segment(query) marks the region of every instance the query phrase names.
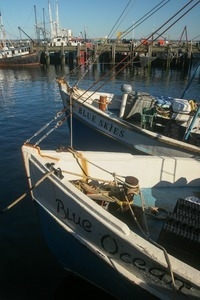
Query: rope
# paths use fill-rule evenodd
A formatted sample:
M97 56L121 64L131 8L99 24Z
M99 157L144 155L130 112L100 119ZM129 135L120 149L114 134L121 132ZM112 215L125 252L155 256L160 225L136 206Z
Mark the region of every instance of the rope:
M143 215L145 223L146 233L144 231L140 225L137 219L131 206L131 203L129 202L127 197L125 193L124 194L125 197L132 215L134 219L140 230L147 239L148 239L149 235L149 233L146 220L145 216L144 207L143 203L144 199L143 200L141 196L141 192L140 190L140 195L142 202L142 207Z
M116 173L114 171L113 173L108 171L105 169L95 164L83 157L81 153L74 150L70 148L67 150L73 154L75 158L83 159L87 162L103 171L104 171L104 172L109 174L115 178L115 180L118 180L119 182L123 182L120 178L116 177ZM125 176L119 175L117 176L124 178L125 178Z
M86 175L76 173L68 171L62 170L62 172L68 174L81 177L84 179L88 179L92 180L97 181L108 183L112 183L111 182L110 180L106 180L93 177Z
M23 194L12 203L6 207L2 210L0 211L0 215L1 214L8 210L18 203L27 196L28 192L29 193L35 188L50 175L54 172L54 171L55 170L51 171L45 174L41 179L36 182L34 186L31 187L28 191Z
M150 238L145 215L144 206L145 208L144 198L140 189L140 195L142 203L143 217L144 217L145 225L147 233L147 235L144 231L140 225L135 215L130 203L128 201L129 208L134 219L139 228L144 235L146 239L159 248L163 251L167 265L168 265L168 269L171 277L172 283L173 286L176 291L178 289L175 284L174 274L173 273L171 264L168 253L167 253L166 249L156 242ZM125 196L126 198L126 195Z
M125 36L136 28L145 21L159 10L165 5L172 0L164 0L162 1L152 9L143 16L128 28L124 31L121 33L121 37L125 37ZM166 3L163 3L164 2Z
M47 123L40 129L30 138L25 142L28 143L32 140L32 139L38 135L47 128L50 124L56 120L61 117L64 112L64 110L57 112L55 116Z
M178 290L178 287L176 287L174 276L172 269L171 263L169 257L168 253L167 253L166 249L156 242L149 237L148 236L148 240L157 247L161 249L163 251L165 258L165 259L167 263L169 272L171 277L172 283L173 286L175 290Z

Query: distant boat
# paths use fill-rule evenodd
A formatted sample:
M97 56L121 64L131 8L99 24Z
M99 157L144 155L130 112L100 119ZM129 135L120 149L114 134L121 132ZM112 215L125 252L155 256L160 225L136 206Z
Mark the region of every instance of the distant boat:
M0 67L7 67L28 66L39 66L40 64L40 52L36 51L32 52L30 45L21 45L18 41L17 46L10 42L12 41L7 41L3 23L2 20L1 11L0 14Z
M59 148L55 150L44 150L34 145L24 144L22 150L26 172L32 197L36 205L40 222L44 236L50 249L64 268L78 275L118 299L154 299L171 300L200 299L200 229L200 158L160 157L156 156L134 155L124 153L85 151L76 151L71 148Z
M39 66L40 64L40 52L35 52L31 53L30 50L30 46L20 46L18 47L8 47L0 48L0 67L8 67L27 66Z
M130 85L122 84L121 91L111 92L104 92L93 89L82 89L76 86L71 87L63 78L57 79L64 108L72 137L73 145L76 149L87 150L104 150L133 152L135 151L141 154L174 156L185 157L192 157L200 154L200 107L198 103L184 99L168 97L155 97L147 93L134 91Z

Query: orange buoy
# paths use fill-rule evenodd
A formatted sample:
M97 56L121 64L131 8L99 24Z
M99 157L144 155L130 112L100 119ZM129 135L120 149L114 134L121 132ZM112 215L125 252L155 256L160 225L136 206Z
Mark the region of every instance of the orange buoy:
M99 109L103 110L101 111L106 111L107 105L107 96L100 96L99 105Z

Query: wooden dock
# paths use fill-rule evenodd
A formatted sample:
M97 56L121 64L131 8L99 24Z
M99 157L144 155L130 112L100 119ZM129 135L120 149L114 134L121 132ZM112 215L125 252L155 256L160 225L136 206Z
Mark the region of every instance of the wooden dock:
M98 57L101 62L110 63L118 63L122 58L126 58L129 60L133 60L135 56L152 57L156 58L155 62L162 61L166 64L171 64L172 59L176 59L183 57L190 62L192 58L196 57L200 57L200 47L193 45L189 48L185 46L164 45L160 46L156 45L140 45L134 48L132 44L93 44L85 43L84 45L80 44L76 46L56 46L42 45L32 46L32 50L40 50L42 54L43 64L50 64L50 57L53 55L57 59L58 63L62 64L66 64L66 59L75 61L79 65L84 64L87 59L90 58Z

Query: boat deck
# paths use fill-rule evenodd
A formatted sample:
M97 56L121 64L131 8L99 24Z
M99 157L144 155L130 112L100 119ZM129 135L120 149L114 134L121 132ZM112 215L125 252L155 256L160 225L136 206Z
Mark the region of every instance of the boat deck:
M143 200L145 203L144 215L141 202L141 197L136 196L132 209L125 212L113 210L108 208L109 211L128 225L132 231L157 243L169 253L200 270L200 263L198 257L200 249L199 241L200 239L200 188L192 187L188 188L155 188L152 196L149 189L143 189L142 194ZM158 207L158 210L151 210L147 209L149 206ZM166 203L166 196L168 200ZM173 199L177 196L176 200Z

